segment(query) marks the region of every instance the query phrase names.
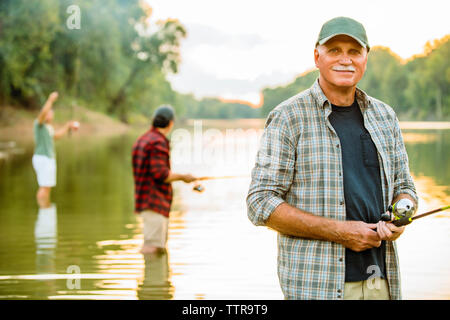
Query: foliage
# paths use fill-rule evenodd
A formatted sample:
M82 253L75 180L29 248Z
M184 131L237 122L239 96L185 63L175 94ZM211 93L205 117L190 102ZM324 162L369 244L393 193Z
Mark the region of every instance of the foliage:
M86 104L92 108L118 115L125 122L130 111L140 111L154 108L169 96L174 100L174 93L165 77L168 72L177 72L180 60L179 49L181 41L187 34L180 21L172 19L151 24L151 10L138 0L107 0L103 1L87 0L42 0L38 1L16 0L2 0L0 6L0 102L5 103L20 104L29 108L40 107L51 91L58 90L62 96L68 97L65 102L70 103ZM71 5L78 5L81 13L80 29L69 29L65 23L70 16L66 9Z
M187 118L200 118L207 119L218 118L222 119L245 118L260 118L260 110L253 108L246 104L237 102L229 102L223 101L217 98L204 98L199 101L191 95L179 95L179 99L186 108L186 113L184 116Z
M261 112L264 117L277 105L283 101L289 98L310 87L317 78L318 76L318 71L314 70L306 73L296 78L293 83L283 87L269 88L263 89L264 102L262 107Z
M404 62L388 48L382 47L375 47L370 50L366 73L358 85L363 90L370 95L391 105L401 118L413 120L450 120L450 114L450 35L426 45L423 55L414 57L408 61ZM276 105L311 86L318 76L318 71L314 70L296 78L294 82L286 86L263 90L264 102L262 109L262 116L265 117Z
M160 104L173 104L179 117L202 118L246 118L265 117L279 103L309 87L317 79L318 71L314 70L297 77L290 85L262 89L264 101L262 108L255 109L244 103L222 101L216 98L197 99L192 95L179 93L173 90L167 79L168 73L176 73L181 62L180 47L184 38L188 36L186 29L178 20L152 21L152 9L144 1L136 0L0 0L0 103L36 109L42 105L50 92L57 90L62 98L57 102L63 106L80 105L116 116L126 123L131 113L149 117ZM376 47L371 50L366 73L359 86L369 94L393 106L400 116L411 119L450 119L450 95L449 91L450 71L450 35L442 39L427 43L423 54L405 62L387 48ZM79 6L81 14L80 29L70 29L66 23L72 14L67 9L72 5Z

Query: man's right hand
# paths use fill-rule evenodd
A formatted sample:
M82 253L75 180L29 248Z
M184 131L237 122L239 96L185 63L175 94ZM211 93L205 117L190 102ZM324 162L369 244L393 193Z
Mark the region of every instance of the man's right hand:
M190 174L184 174L182 177L182 181L185 181L183 182L188 183L198 180L198 178L193 176Z
M371 224L360 221L346 221L342 223L342 228L339 233L340 233L341 239L340 243L345 246L345 247L354 251L359 252L375 247L379 247L381 244L381 240L376 230L377 224Z
M56 101L59 95L58 92L54 91L56 92L53 92L50 94L48 99L53 102Z

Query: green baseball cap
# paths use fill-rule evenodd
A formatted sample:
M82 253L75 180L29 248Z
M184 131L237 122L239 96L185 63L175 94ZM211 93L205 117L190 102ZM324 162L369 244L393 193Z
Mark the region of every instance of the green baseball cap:
M324 23L320 31L318 39L315 46L320 45L325 43L332 38L338 35L345 35L349 36L353 38L363 47L370 49L365 29L363 25L357 21L353 19L346 17L337 17Z

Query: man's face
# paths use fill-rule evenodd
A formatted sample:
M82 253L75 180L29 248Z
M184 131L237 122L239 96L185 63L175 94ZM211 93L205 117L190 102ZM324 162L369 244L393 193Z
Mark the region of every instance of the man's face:
M172 130L174 126L174 120L170 120L169 123L168 128L168 132L169 134Z
M314 52L316 67L319 69L321 82L330 87L345 88L354 87L362 78L366 69L367 59L367 50L360 45L357 41L350 37L345 35L339 35L332 38L324 44L317 47Z

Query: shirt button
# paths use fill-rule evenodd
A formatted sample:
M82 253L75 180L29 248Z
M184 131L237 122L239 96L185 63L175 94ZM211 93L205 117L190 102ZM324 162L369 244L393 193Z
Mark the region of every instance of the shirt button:
M336 144L336 147L339 148L341 146L338 144Z
M343 262L343 258L339 258L339 261L342 262Z
M342 292L341 289L338 289L337 292L340 293Z
M341 297L341 295L339 295L336 297L340 299Z
M343 173L339 172L339 176L342 176L342 174Z
M344 205L344 201L342 199L339 204L342 205Z

